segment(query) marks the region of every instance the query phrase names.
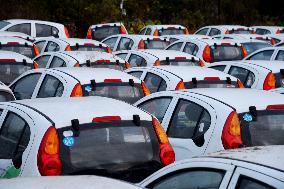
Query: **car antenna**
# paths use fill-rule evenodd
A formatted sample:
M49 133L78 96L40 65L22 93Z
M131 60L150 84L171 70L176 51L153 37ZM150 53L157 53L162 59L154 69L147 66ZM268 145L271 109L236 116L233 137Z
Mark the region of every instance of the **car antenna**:
M77 119L73 119L72 121L71 119L71 124L72 128L74 131L74 136L77 137L81 134L80 133L79 120Z
M257 115L257 111L255 106L250 106L249 109L250 114L253 116L253 121L256 121Z
M193 79L192 77L193 88L197 88L197 80L195 76Z
M136 126L140 126L141 124L140 116L138 115L133 115L133 121Z

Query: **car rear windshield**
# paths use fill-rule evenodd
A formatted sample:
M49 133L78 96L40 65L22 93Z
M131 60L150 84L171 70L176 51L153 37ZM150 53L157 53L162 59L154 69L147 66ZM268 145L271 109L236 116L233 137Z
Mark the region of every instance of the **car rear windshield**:
M168 59L170 60L164 60L160 61L160 65L167 65L182 66L199 66L199 61L195 61L194 59L194 61L186 59L184 60Z
M235 30L230 30L229 33L232 34L251 34L254 32L251 30L242 29L239 29Z
M12 24L10 22L2 21L0 21L0 29L1 29L10 24Z
M199 88L238 88L238 86L237 82L231 81L230 82L226 80L213 80L209 81L203 80L199 80L195 82L184 82L185 86L186 89Z
M71 50L74 51L94 51L107 52L107 48L106 47L102 47L93 45L81 45L77 46L71 46Z
M160 36L165 35L174 35L185 34L185 31L183 29L173 28L169 28L165 29L160 29L159 32Z
M257 111L257 115L255 120L252 120L252 116L248 113L244 113L239 115L241 119L242 138L244 146L256 146L279 145L284 145L284 110L266 110L262 111Z
M120 63L112 62L90 62L92 63L87 63L79 65L82 67L86 67L99 68L107 68L123 71L124 69L124 64Z
M269 47L270 47L272 46L267 43L257 42L248 42L246 43L242 43L242 44L246 50L248 54L252 54L251 53L262 48Z
M92 35L94 40L96 40L101 41L107 37L111 36L112 35L120 34L120 27L118 26L106 26L102 27L98 27L94 29L93 28Z
M150 121L140 121L140 126L136 126L132 121L112 121L108 122L102 122L83 124L79 126L80 130L75 132L71 126L58 129L60 141L60 158L62 161L62 175L100 175L133 182L138 182L145 178L162 167L159 156L159 143L154 130ZM72 142L67 143L72 139Z
M276 88L283 87L284 87L284 74L280 73L274 73L274 74L276 81Z
M2 47L1 45L0 50L9 51L15 52L23 55L28 57L32 59L33 58L35 57L35 54L33 46L17 45L3 45L2 43Z
M145 47L145 49L165 49L170 43L169 41L159 40L146 40L144 41Z
M144 96L141 84L135 84L132 86L128 83L120 82L114 83L110 83L106 82L104 83L96 83L94 87L93 88L91 84L83 86L84 94L84 96L101 96L108 97L124 101L132 104L133 103L137 101Z
M244 56L241 46L225 45L219 45L217 46L211 46L211 50L212 60L210 61L214 62L223 61L237 60L241 60L245 57Z
M33 65L31 64L26 64L22 62L8 62L10 61L4 62L1 59L0 64L0 81L6 84L7 85L9 84L20 75L25 72L31 69Z

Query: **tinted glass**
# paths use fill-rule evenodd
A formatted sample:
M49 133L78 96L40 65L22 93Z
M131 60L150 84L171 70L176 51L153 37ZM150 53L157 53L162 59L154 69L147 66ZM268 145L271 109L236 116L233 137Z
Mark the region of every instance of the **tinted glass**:
M209 31L209 36L212 36L221 34L221 31L215 28L211 28L210 33Z
M1 45L0 50L10 51L18 53L23 55L32 59L33 58L35 57L35 54L33 46L17 45Z
M120 40L119 45L118 43L117 51L120 50L130 50L132 47L134 43L133 40L128 38L122 37Z
M92 30L93 39L96 40L100 41L112 35L120 34L120 27L118 26L106 26L102 27L97 27Z
M141 76L143 72L141 71L134 71L132 72L128 72L128 74L129 74L139 79L140 79Z
M213 46L211 46L211 50L212 60L210 61L214 62L223 61L236 60L240 60L244 58L244 55L241 47L239 46L221 45L215 47Z
M41 42L36 42L35 44L39 50L41 52L44 47L44 46L46 42L47 41L39 41Z
M52 41L48 42L47 46L46 44L45 52L55 52L60 50L60 49L59 45L54 42L50 42Z
M44 55L42 56L41 56L35 59L35 62L38 64L39 68L46 68L47 66L48 60L49 62L50 55Z
M149 28L147 28L146 31L145 35L151 35L152 30Z
M180 43L176 43L168 47L166 50L173 50L180 51L181 48L183 44L183 42L178 42Z
M122 59L125 60L127 55L127 53L119 53L121 54L117 54L115 55Z
M236 30L230 30L229 33L232 34L252 34L252 31L244 29L238 29Z
M148 49L165 49L170 43L169 41L159 40L146 40L144 41L145 47L143 48Z
M138 55L134 54L132 54L129 58L128 62L130 63L131 67L137 67L146 66L147 64L146 60L142 57Z
M216 70L224 72L223 71L225 70L226 66L224 65L220 66L211 66L208 68L215 69Z
M242 44L245 48L248 54L250 54L256 51L257 50L267 47L271 47L271 45L267 43L255 42L249 42L247 43L242 43Z
M0 91L0 102L3 102L10 101L14 100L13 94L12 96L10 93L2 91Z
M197 32L196 34L202 35L206 35L208 30L208 28L204 28L206 29L203 29Z
M125 69L125 65L123 63L111 62L89 62L91 63L81 64L80 65L81 67L85 67L100 68L107 68L123 71Z
M259 52L253 55L248 59L250 60L270 60L272 55L274 51L275 50L265 50L260 52Z
M110 38L102 42L105 43L107 45L113 50L115 46L116 42L118 38L119 37L114 37Z
M166 28L168 29L163 29L159 30L159 34L160 36L165 35L174 35L185 34L185 31L182 29L180 29L176 28L178 29L174 28Z
M238 181L237 186L238 189L273 189L275 188L268 185L267 184L260 181L254 180L254 179L242 176L241 176Z
M229 71L229 74L237 78L243 83L246 88L251 88L251 87L255 81L255 75L251 72L248 70L244 68L233 66L232 66Z
M264 29L256 29L255 33L261 35L271 34L272 33L268 30Z
M71 46L71 50L74 51L94 51L107 52L107 48L106 47L102 47L93 45L81 45L77 46Z
M152 93L160 91L165 91L166 89L166 85L165 81L160 77L156 75L151 73L147 73L147 74L144 80L146 84L150 91L150 93ZM164 82L162 82L163 80Z
M183 51L184 52L192 55L196 55L197 51L198 53L198 49L197 45L196 45L192 43L186 43L184 48Z
M31 35L31 24L16 24L18 25L11 26L11 27L6 30L8 31L15 32L19 32L29 35Z
M66 64L64 60L56 56L54 56L51 62L49 67L51 68L60 67L66 67Z
M4 21L0 21L0 29L1 29L10 24L9 22Z
M139 35L144 35L144 34L146 30L146 28L142 29L139 33Z
M199 66L199 61L194 61L196 60L192 61L191 59L185 59L181 58L183 59L171 59L167 61L168 60L164 60L160 61L160 65L167 65L182 66Z
M191 82L184 82L185 86L186 89L199 88L238 88L238 86L237 82L233 81L221 80L199 80L195 83Z
M52 76L48 75L44 78L44 79L41 85L39 92L37 96L37 98L57 97L61 97L64 91L64 88L62 82L56 78Z
M278 51L278 53L275 59L275 60L284 61L284 51L283 50L279 50L281 51Z
M52 26L43 24L36 24L38 23L35 24L36 30L36 37L46 37L51 36L58 37L59 30L56 28Z

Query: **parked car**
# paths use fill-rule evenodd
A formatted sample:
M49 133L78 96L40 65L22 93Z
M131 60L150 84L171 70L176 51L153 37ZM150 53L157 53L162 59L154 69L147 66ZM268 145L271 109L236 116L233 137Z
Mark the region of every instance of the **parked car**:
M36 63L29 58L25 56L15 52L9 51L0 51L0 81L7 85L9 85L13 80L26 71L31 69L35 69L39 67L38 66L37 63Z
M142 35L151 35L155 36L172 35L180 35L189 34L188 29L185 27L181 25L147 25L140 30L139 34Z
M266 47L268 48L263 48L256 51L248 56L243 59L245 60L259 60L276 61L284 61L284 47Z
M98 40L96 41L101 41L106 38L112 35L123 34L128 34L128 33L123 23L116 22L118 23L108 23L92 25L89 28L87 34L87 38L89 39Z
M5 31L18 32L26 34L33 37L46 37L51 36L59 38L69 38L70 36L68 30L63 24L52 22L36 20L18 19L11 19L7 20L4 20L0 21L0 31Z
M15 98L13 94L13 93L10 88L0 81L0 102L3 102L15 100Z
M204 62L198 58L192 55L182 52L170 50L169 50L147 49L146 50L142 50L136 51L138 50L120 51L114 52L115 55L123 59L129 63L131 67L160 66L168 65L185 66L204 66Z
M206 26L202 27L195 32L194 34L204 35L213 36L223 34L251 34L252 32L253 31L249 28L245 26L237 25L213 25L209 26Z
M0 177L5 178L36 176L81 175L99 175L134 182L139 182L154 172L163 167L174 162L175 155L166 135L158 120L154 117L138 109L131 105L118 100L104 97L78 97L76 98L42 98L17 101L5 102L0 103L1 114L0 151Z
M284 158L283 154L284 146L268 146L266 147L257 147L234 150L223 151L202 157L198 157L177 162L169 166L158 171L138 184L139 186L151 189L169 189L173 188L177 189L192 188L203 188L226 189L259 189L284 188L284 166L283 162L279 160Z
M208 67L224 72L233 76L239 79L243 83L245 88L253 88L265 90L272 90L280 87L284 87L284 61L281 63L272 63L268 61L228 61L224 62L220 62L211 64Z
M177 90L197 88L236 88L243 87L243 84L236 78L222 72L211 69L194 66L190 67L190 66L158 66L154 67L139 67L133 68L126 70L127 73L136 77L144 81L146 85L149 89L151 93L168 90Z
M0 36L3 37L1 36L10 37L16 37L21 38L27 40L31 42L34 42L35 39L29 35L23 33L17 32L4 31L0 31Z
M276 26L252 26L250 27L254 32L255 33L261 35L273 34L277 34L284 33L284 27Z
M255 89L206 88L208 89L195 89L157 92L143 98L134 104L143 110L152 114L157 117L162 124L174 149L176 156L176 160L184 159L199 155L202 155L226 149L255 146L282 145L284 144L283 136L284 132L283 123L284 125L284 95Z
M129 103L133 103L145 96L149 94L149 90L145 84L140 80L126 73L116 70L104 68L55 68L51 69L40 69L27 71L12 82L10 87L15 95L17 100L33 98L65 97L92 96L101 96L108 97L124 101Z
M35 58L34 57L34 61L38 63L39 68L45 68L66 67L83 67L110 68L119 70L123 70L129 68L130 66L126 61L112 54L103 52L95 51L61 51L57 52L46 52L41 54Z
M112 52L110 48L105 44L94 40L89 39L69 38L42 38L34 42L38 47L40 51L40 53L47 52L67 51L99 51L111 53Z

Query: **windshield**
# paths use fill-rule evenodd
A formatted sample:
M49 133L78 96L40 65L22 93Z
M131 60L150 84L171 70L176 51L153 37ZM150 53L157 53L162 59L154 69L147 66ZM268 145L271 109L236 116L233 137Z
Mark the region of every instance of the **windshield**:
M201 80L200 82L200 80L195 83L196 82L184 82L185 86L186 89L199 88L238 88L238 86L237 82L231 81L231 82L224 80L213 80L209 81Z
M84 96L102 96L116 99L121 100L127 102L131 104L137 101L141 98L144 97L143 90L141 84L134 84L134 86L132 86L128 83L119 82L115 83L96 83L94 89L91 85L91 84L83 86L84 92Z
M240 46L224 45L221 45L217 46L211 46L212 62L224 61L237 60L242 60L244 57L244 53L243 55L242 49Z
M160 65L167 65L182 66L199 66L199 62L197 61L185 60L187 59L183 60L179 60L173 59L171 60L164 60L160 61Z
M82 67L86 67L99 68L107 68L123 71L124 69L124 64L120 63L112 62L90 62L92 63L87 63L79 65Z
M185 34L185 31L183 29L173 28L169 28L165 29L160 29L159 32L160 36L165 35L174 35Z
M4 21L0 21L0 29L1 29L10 24L9 22Z
M94 51L107 52L107 48L106 47L102 47L91 45L82 45L78 46L71 46L71 50L74 51Z
M133 120L130 121L121 121L101 122L85 124L80 125L80 130L78 133L72 130L72 127L66 127L58 129L59 136L61 141L60 148L60 158L62 161L62 175L101 175L133 182L138 182L145 178L162 167L159 157L159 144L154 130L150 121L141 121L139 126L134 125ZM64 138L70 139L70 131L72 135L73 144L64 143Z
M107 37L108 37L112 35L120 34L120 27L118 26L105 26L103 27L98 27L94 29L93 28L92 36L93 34L93 39L96 40L101 41Z
M252 120L252 115L249 113L245 113L238 115L241 119L242 137L243 142L245 147L250 146L256 146L279 145L284 145L284 110L266 110L262 111L257 111L257 115L256 120Z
M32 64L25 64L21 62L2 62L1 60L0 65L0 81L8 85L20 75L25 72L31 69L32 69Z
M272 46L267 43L257 42L249 42L247 43L242 43L242 44L246 50L248 54L252 54L251 53L262 48L269 47L270 47Z
M165 49L170 43L169 41L159 40L146 40L144 41L145 47L145 49Z
M15 52L23 55L28 57L32 59L33 58L35 57L35 54L33 46L17 45L2 45L0 48L0 50L9 51Z

